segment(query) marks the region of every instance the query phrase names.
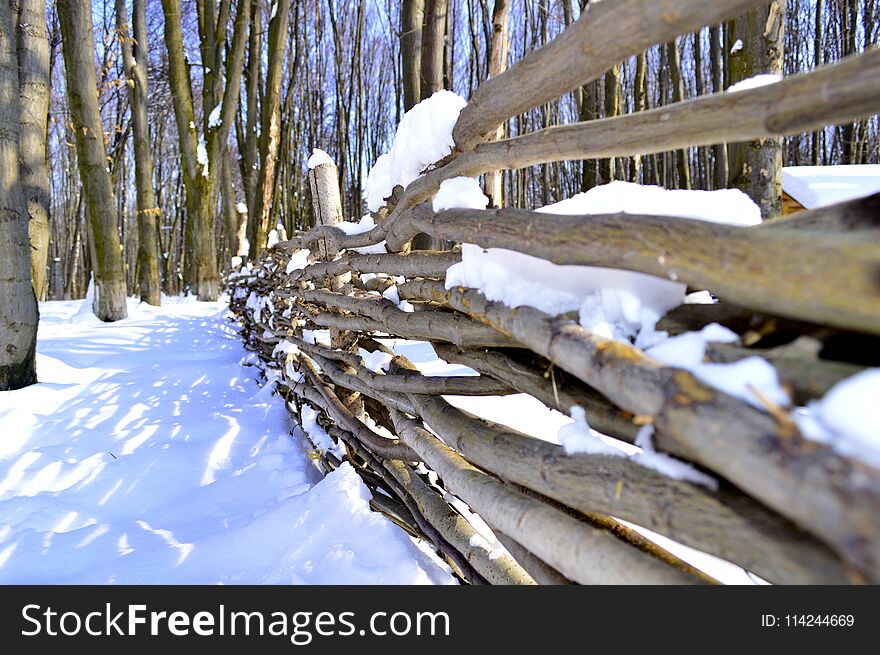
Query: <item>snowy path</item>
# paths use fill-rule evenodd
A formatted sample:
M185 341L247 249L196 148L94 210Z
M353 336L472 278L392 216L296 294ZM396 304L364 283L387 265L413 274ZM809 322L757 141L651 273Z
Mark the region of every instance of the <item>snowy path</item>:
M401 531L368 508L369 491L347 465L321 481L305 455L281 400L258 388L256 370L238 366L245 351L224 319L224 306L168 298L160 310L130 302L130 318L117 324L101 324L76 302L43 303L37 356L40 384L21 391L0 393L0 583L445 583L453 580L435 557L422 551Z

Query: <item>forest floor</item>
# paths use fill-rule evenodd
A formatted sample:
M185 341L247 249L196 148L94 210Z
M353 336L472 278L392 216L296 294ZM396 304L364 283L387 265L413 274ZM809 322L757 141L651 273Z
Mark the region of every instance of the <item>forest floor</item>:
M39 384L16 392L0 392L0 583L397 583L451 583L453 579L438 558L368 506L370 492L347 463L322 480L308 458L301 432L270 385L261 388L258 368L241 366L248 360L222 303L198 303L187 299L165 298L160 309L130 301L128 319L110 325L99 322L82 301L42 303L37 356Z

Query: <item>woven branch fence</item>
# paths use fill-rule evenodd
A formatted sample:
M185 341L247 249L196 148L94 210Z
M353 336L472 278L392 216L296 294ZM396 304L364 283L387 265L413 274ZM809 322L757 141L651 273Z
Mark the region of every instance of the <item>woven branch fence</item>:
M469 583L711 583L716 582L620 521L631 523L740 566L773 583L880 583L880 471L802 436L786 411L767 402L763 410L706 385L686 371L663 365L635 347L590 333L570 316L551 316L529 306L512 310L468 288L445 289L446 269L460 260L460 251L410 251L410 241L421 232L443 240L510 249L554 262L633 270L709 290L721 300L715 305L685 305L665 315L658 327L676 335L718 321L741 335L740 344L711 344L706 356L714 362L733 362L757 353L771 362L799 405L821 396L835 383L863 369L880 340L880 195L749 227L734 227L679 218L620 215L561 216L518 210L433 210L429 202L443 180L557 161L627 156L797 133L870 115L880 107L880 51L873 50L770 86L708 96L645 112L549 129L490 143L503 121L595 79L613 65L657 43L742 14L759 2L748 0L606 0L596 4L556 39L480 87L457 120L454 152L406 187L396 189L369 232L350 236L335 226L342 220L336 166L322 163L309 173L317 227L265 250L257 262L230 275L231 304L247 347L257 353L295 414L308 405L374 494L372 506L414 536L429 540L461 579ZM670 478L627 457L565 453L561 447L471 415L446 402L444 395L495 396L524 393L557 410L584 407L591 428L632 444L641 425L652 423L656 449L691 463L721 481L717 490ZM428 341L440 359L472 368L479 376L429 377L380 339L388 337ZM489 525L505 550L487 548L458 500ZM393 357L386 373L368 369L360 349ZM326 473L339 466L342 458L316 447L314 457ZM381 294L393 284L416 311L405 312ZM306 247L313 253L310 264L287 273L289 259ZM385 242L388 254L358 254L352 250ZM315 330L329 330L330 342L310 338Z

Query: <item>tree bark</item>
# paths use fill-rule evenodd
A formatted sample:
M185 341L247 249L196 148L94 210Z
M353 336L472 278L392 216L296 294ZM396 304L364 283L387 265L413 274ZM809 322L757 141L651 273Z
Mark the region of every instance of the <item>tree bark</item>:
M49 51L45 10L45 2L38 0L12 0L14 18L17 29L17 39L20 105L20 178L29 217L31 272L34 289L38 300L45 300L47 295L46 281L50 235L49 230L49 177L47 157L47 133L50 92L49 75Z
M216 253L209 201L211 197L211 180L206 146L197 136L194 107L188 68L183 47L180 4L174 0L162 0L165 22L164 37L168 55L168 76L174 108L178 137L186 199L187 228L185 232L185 254L187 262L184 268L184 281L197 293L199 300L215 300L219 292L219 279L216 261Z
M161 290L159 281L157 227L161 214L156 204L153 186L153 169L151 157L147 103L148 93L147 70L147 58L146 5L145 0L133 0L133 16L131 25L127 20L125 0L116 0L116 13L118 37L122 45L123 59L132 115L132 132L134 149L138 236L137 268L139 272L140 300L155 306L161 305Z
M495 76L506 70L510 44L508 33L508 23L510 7L510 0L495 0L492 17L493 32L488 57L489 61L488 70L489 77ZM499 208L503 206L503 171L491 171L485 175L484 189L490 200L490 207ZM504 139L505 129L503 123L497 130L495 136L496 140Z
M268 53L268 66L265 91L262 101L262 122L260 140L260 165L254 209L249 208L249 217L251 228L249 232L250 250L249 256L254 260L267 242L271 209L275 191L275 177L280 139L280 91L283 61L286 49L290 7L290 0L278 0L276 13L269 23L267 47Z
M65 65L67 90L72 123L74 128L78 165L88 217L91 228L89 243L95 278L94 312L101 321L115 321L127 317L126 296L126 282L121 253L122 248L117 228L116 206L109 172L96 82L91 4L85 0L58 0L57 4Z
M443 88L443 64L444 44L446 28L446 17L448 9L448 0L425 0L424 7L425 24L423 29L420 65L421 73L421 99L427 99L435 92Z
M681 68L681 56L677 42L673 40L667 44L668 60L672 90L673 101L677 103L682 102L685 94ZM684 148L675 152L678 181L678 189L691 189L691 184L688 149Z
M620 66L614 66L604 75L604 89L605 95L604 99L605 113L605 118L612 118L620 114ZM617 167L617 161L612 157L610 158L601 160L599 166L601 183L607 184L614 180L618 174Z
M262 67L262 41L261 18L262 0L252 0L251 23L249 37L246 86L247 112L245 132L242 175L245 193L245 202L249 213L256 211L256 197L259 180L258 166L259 146L258 126L259 122L259 106L261 90L260 79Z
M36 382L35 352L38 311L31 279L31 262L28 243L28 216L19 171L20 153L19 148L20 98L18 62L10 3L0 1L0 166L3 172L3 182L0 186L0 304L4 308L0 318L0 391L18 389Z
M735 83L759 74L781 74L783 70L784 27L786 0L772 0L734 21L733 33L743 46L735 52L730 46L730 83ZM777 138L765 138L746 143L734 144L729 147L729 183L747 193L761 209L762 217L766 219L780 215L782 208L781 176L782 172L782 140Z
M817 68L823 64L823 24L824 0L816 0L815 13L815 26L813 46L814 56L814 67ZM822 147L822 139L824 130L818 130L812 133L811 156L811 161L812 165L816 166L820 165L820 155Z
M405 0L401 7L401 30L400 43L401 53L404 111L408 111L421 100L421 67L422 33L424 21L424 0Z
M722 28L718 25L710 27L710 50L713 93L719 93L724 90L723 75ZM713 157L714 161L713 178L713 187L718 190L727 188L729 174L728 169L728 163L727 146L722 143L713 145Z

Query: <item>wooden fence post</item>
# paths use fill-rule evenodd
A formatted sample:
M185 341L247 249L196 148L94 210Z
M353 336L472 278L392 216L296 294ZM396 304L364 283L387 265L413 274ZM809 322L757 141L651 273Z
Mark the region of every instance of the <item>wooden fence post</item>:
M338 178L338 169L334 162L330 161L320 164L309 170L308 177L312 195L316 226L337 226L344 221ZM330 327L331 347L340 350L351 350L358 336L349 331ZM342 402L357 416L361 416L364 410L363 401L358 392L340 392L336 393ZM330 276L325 280L325 287L337 292L350 292L351 272L340 275ZM318 255L321 261L332 261L338 254L338 249L330 239L320 239L317 244Z

